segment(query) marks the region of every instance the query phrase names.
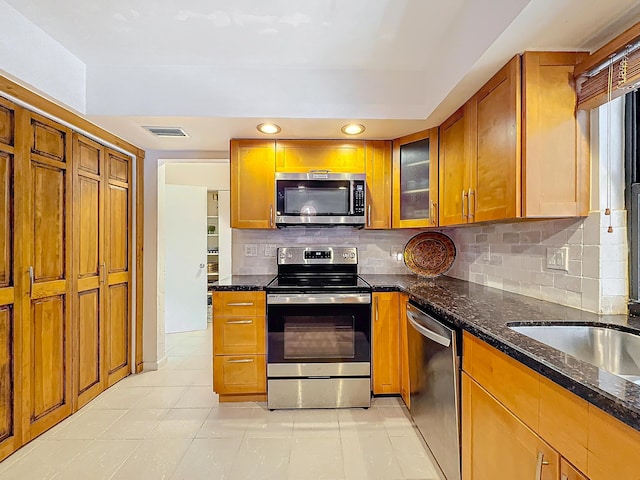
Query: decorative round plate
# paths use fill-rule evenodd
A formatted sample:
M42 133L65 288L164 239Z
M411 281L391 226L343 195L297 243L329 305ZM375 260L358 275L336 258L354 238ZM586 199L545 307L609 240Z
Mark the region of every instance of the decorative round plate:
M451 267L455 259L456 251L453 241L447 236L441 233L435 232L425 232L417 235L410 239L406 245L404 251L404 262L410 270L418 275L428 277L435 277L448 271Z

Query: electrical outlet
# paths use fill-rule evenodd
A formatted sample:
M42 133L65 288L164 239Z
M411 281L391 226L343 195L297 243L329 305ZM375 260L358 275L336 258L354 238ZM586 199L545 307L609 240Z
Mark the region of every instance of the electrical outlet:
M264 256L267 257L275 257L276 255L276 245L274 244L267 244L265 245L265 249Z
M244 247L244 253L245 257L256 257L257 255L257 245L255 244L245 244Z
M482 261L487 262L487 263L491 261L490 245L482 245L481 248L481 257Z
M556 247L547 247L546 252L547 261L546 264L547 268L551 269L558 270L568 271L568 267L569 247L554 248Z
M404 247L402 246L391 246L390 249L390 256L399 262L403 260L404 256Z

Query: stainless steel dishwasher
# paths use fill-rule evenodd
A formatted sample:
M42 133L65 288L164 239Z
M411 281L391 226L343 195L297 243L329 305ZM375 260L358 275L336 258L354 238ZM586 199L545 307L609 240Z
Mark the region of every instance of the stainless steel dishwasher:
M456 330L447 326L412 304L407 304L409 369L410 383L410 413L426 444L446 480L461 480L460 456L460 380L459 335Z

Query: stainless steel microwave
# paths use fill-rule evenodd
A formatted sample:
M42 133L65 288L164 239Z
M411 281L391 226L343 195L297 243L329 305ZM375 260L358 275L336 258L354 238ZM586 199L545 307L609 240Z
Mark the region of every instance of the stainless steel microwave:
M275 197L276 212L275 221L277 226L308 225L324 226L341 225L364 226L366 219L365 213L366 197L366 174L333 173L326 171L312 171L307 173L276 173L276 188Z

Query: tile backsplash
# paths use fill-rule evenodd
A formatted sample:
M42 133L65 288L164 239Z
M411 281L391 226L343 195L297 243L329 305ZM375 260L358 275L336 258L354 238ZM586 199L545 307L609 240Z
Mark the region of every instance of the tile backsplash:
M609 218L600 212L592 212L588 217L538 221L530 221L444 230L454 241L458 250L457 258L448 275L454 277L545 300L598 313L625 313L627 308L628 288L627 257L626 211L613 211L612 222L614 231L608 234ZM566 248L568 254L567 271L547 267L547 256L555 249Z
M606 233L610 218L599 212L594 212L588 217L472 226L440 229L454 240L457 251L456 262L446 275L561 304L600 313L625 313L628 294L626 216L624 210L612 212L613 233ZM393 256L392 252L402 252L407 241L422 230L359 230L348 227L322 228L307 228L296 227L277 230L233 230L233 274L276 274L276 257L264 256L269 250L268 246L319 245L346 245L359 247L359 273L410 273L402 261ZM568 255L567 270L550 269L547 265L548 249L565 248ZM245 256L245 246L256 247L257 256Z
M310 245L351 246L357 246L359 255L359 273L410 273L402 261L393 257L392 252L396 251L403 252L404 247L409 239L420 232L420 230L360 230L349 227L313 228L301 227L290 227L278 230L244 230L234 229L232 242L233 248L233 274L275 274L277 270L275 257L264 256L268 245L283 246ZM257 256L245 256L245 245L257 246Z

